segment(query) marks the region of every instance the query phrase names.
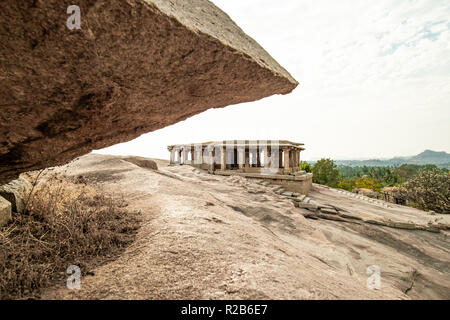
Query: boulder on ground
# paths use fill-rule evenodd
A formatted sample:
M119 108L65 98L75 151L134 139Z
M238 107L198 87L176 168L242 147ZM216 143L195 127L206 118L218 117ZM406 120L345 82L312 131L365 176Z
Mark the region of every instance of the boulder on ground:
M356 194L371 198L377 199L379 196L378 192L374 191L375 190L364 188L357 188L352 190L353 193Z
M0 195L0 227L4 226L5 225L12 219L11 204L11 203L2 197Z
M32 188L32 184L27 180L20 176L19 178L11 181L7 184L0 186L0 196L8 200L11 204L11 208L13 212L24 213L25 207L27 200L30 195Z
M154 170L158 170L158 168L156 162L150 159L145 158L141 157L133 156L134 157L129 157L121 158L126 161L134 164L140 167Z

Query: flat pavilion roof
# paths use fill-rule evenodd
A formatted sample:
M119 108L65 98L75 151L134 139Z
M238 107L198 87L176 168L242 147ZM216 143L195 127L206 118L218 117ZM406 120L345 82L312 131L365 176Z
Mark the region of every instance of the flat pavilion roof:
M298 149L305 150L302 146L305 144L293 142L286 140L227 140L225 141L211 141L207 142L186 144L172 145L168 146L169 151L176 147L178 148L185 147L189 147L197 145L201 145L205 147L208 146L215 146L219 147L226 146L240 147L245 146L245 147L270 146L274 147L276 146L284 148L289 147Z

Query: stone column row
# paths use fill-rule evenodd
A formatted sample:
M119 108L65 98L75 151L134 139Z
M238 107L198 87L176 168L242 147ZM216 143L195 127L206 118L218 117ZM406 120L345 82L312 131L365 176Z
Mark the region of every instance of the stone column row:
M204 154L204 148L197 148L193 146L185 147L173 148L170 152L170 163L173 164L202 164L206 160L210 163L211 169L214 169L216 163L221 163L220 170L226 170L227 160L227 150L226 146L207 149L206 159ZM257 167L261 167L261 148L254 148L246 149L243 147L232 148L233 155L232 156L234 165L237 164L240 169L249 168L250 166L250 154L252 154L252 164L256 164ZM300 150L292 148L282 148L278 150L279 154L278 161L278 168L284 168L284 173L290 173L294 171L297 171L300 163ZM277 161L277 159L272 159L273 152L269 146L264 149L264 167L269 168L273 166L273 161ZM191 154L191 160L188 160L189 151ZM176 161L176 156L178 156L178 160ZM280 156L282 152L284 156ZM233 158L237 156L237 160ZM284 167L282 163L284 159ZM220 151L220 154L215 154Z
M296 149L284 148L282 149L284 156L284 172L287 173L298 171L300 163L300 150ZM280 166L281 168L281 164L280 162Z

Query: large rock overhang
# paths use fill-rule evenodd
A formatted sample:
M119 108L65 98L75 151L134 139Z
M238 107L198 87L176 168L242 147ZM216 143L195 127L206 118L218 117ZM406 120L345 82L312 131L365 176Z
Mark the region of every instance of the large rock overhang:
M73 1L55 0L6 0L0 3L0 183L6 183L22 172L63 164L90 151L133 139L142 134L168 126L211 108L218 108L233 104L257 100L270 95L290 93L298 83L260 46L243 32L225 13L207 0L76 0L81 10L81 30L69 30L66 25L68 7Z

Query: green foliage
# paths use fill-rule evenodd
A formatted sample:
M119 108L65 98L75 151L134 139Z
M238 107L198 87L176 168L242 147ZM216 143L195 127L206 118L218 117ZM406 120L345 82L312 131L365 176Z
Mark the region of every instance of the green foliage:
M355 185L354 183L355 188L360 188L371 189L371 190L379 192L381 188L381 184L374 179L368 176L363 176L355 181Z
M379 192L382 187L383 187L382 183L379 181L371 177L372 176L365 175L361 177L356 176L349 178L345 178L342 174L339 181L337 185L337 188L343 189L349 191L351 191L356 188L360 188L371 189L371 190Z
M299 169L302 170L306 171L308 173L312 172L312 167L309 163L302 161L300 161Z
M431 170L439 168L434 165L423 165L405 164L398 167L370 167L366 166L358 167L340 165L338 168L341 176L341 180L347 180L351 178L367 176L378 182L381 187L388 186L396 186L404 183L408 180L416 175L421 170ZM448 171L447 169L438 169L444 173ZM352 182L350 181L346 181L347 184Z
M351 178L345 178L342 176L341 175L340 180L337 185L337 188L343 189L348 191L352 191L355 187L355 183L356 179L355 177Z
M356 188L363 188L372 190L378 192L385 186L401 186L406 188L405 196L409 204L423 210L431 210L442 213L450 213L450 171L445 168L440 168L435 165L427 165L405 164L395 167L379 167L362 166L358 167L343 165L338 166L330 159L321 159L312 166L313 182L350 191Z
M341 175L342 179L346 179L354 177L361 177L363 174L361 168L362 167L356 167L340 165L338 168Z
M417 207L423 210L432 210L441 213L450 213L450 172L441 170L437 168L428 169L424 168L415 176L409 180L405 184L407 191L407 199Z
M399 182L402 183L406 182L409 179L416 175L419 171L421 167L421 166L418 165L406 164L398 167L394 169L394 172L398 177Z
M331 159L322 159L317 161L312 168L313 177L313 181L316 183L327 185L332 187L336 187L339 181L339 171L334 163Z

